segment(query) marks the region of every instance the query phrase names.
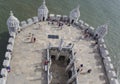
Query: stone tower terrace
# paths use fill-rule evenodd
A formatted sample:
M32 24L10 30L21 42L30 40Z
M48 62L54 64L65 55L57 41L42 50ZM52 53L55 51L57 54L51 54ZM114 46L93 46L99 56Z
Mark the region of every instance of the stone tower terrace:
M76 52L75 57L76 58L75 62L75 66L78 68L80 64L82 64L84 65L83 70L81 73L78 73L78 84L108 84L107 81L106 73L104 72L104 68L102 63L101 58L98 53L97 50L96 46L92 46L93 43L96 43L90 38L83 38L84 36L82 30L78 29L74 26L71 26L63 25L63 28L61 29L55 24L49 24L48 26L48 22L39 22L41 23L34 24L30 26L29 26L23 30L16 36L15 43L12 55L12 59L10 64L11 66L11 71L8 75L7 84L46 84L46 76L43 66L44 68L44 63L45 59L44 54L46 52L42 52L48 47L49 42L50 43L54 46L59 46L60 39L62 38L64 43L63 44L64 47L70 43L74 43L74 47L73 48L74 52ZM35 43L31 43L29 37L29 33L34 34L35 38L36 36L36 41ZM59 39L52 39L48 38L48 35L58 35L59 37ZM85 72L89 69L93 69L92 70L90 74L89 74ZM60 84L59 81L55 83L57 84L58 83Z

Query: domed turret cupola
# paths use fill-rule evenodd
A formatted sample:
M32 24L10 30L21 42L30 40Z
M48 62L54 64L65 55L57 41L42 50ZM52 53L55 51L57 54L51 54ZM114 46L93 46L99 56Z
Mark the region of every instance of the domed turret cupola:
M80 16L79 6L79 4L76 8L71 11L69 16L70 20L70 24L71 23L77 22Z
M19 23L20 23L18 19L14 16L12 11L10 11L10 16L7 21L8 31L9 29L9 34L11 34L13 32L17 33L17 30L20 28Z
M43 4L38 8L38 17L39 21L45 21L48 17L49 10L48 9L46 5L46 4L45 0L43 0Z

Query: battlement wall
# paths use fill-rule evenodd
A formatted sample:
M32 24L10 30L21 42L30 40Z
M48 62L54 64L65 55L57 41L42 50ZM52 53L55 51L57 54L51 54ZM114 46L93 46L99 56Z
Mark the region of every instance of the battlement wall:
M21 28L19 29L23 29L26 28L26 27L36 23L38 22L38 18L39 17L35 16L32 18L28 18L27 21L21 21L20 26Z
M106 72L106 74L110 83L111 84L119 84L116 72L115 71L113 64L112 64L109 52L107 49L106 45L104 41L104 39L99 39L98 42L98 49L100 53L100 55L102 59Z
M111 61L111 58L108 50L105 43L104 39L100 39L96 42L98 42L98 48L100 55L102 59L103 64L105 69L106 74L108 78L108 80L110 84L119 84L116 72L115 73L115 69ZM80 29L84 30L88 29L88 32L93 36L94 36L95 28L93 27L81 20L80 20L76 23L74 24L80 28Z
M7 50L5 54L5 58L3 62L3 68L1 70L0 74L2 78L0 78L0 84L6 84L7 78L9 71L10 62L12 57L12 53L14 45L15 39L16 34L14 33L12 33L9 38L8 41Z

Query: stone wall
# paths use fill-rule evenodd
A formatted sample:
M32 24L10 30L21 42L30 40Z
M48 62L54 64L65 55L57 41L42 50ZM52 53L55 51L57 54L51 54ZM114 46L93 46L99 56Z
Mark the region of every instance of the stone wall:
M26 27L36 23L38 22L38 18L39 17L35 16L32 18L28 18L27 21L21 21L20 26L21 26L20 30L21 29L27 28Z
M105 70L108 80L110 84L119 84L116 72L115 71L113 64L112 64L109 52L107 49L104 39L99 39L98 42L98 48L100 55L103 60L102 59L104 66ZM91 26L88 26L90 25L86 23L82 20L80 20L76 23L74 24L79 27L79 28L83 30L88 29L88 32L93 36L94 36L94 32L95 28Z
M98 42L98 47L100 54L100 55L103 60L103 62L107 76L110 84L119 84L116 72L115 71L113 64L112 64L109 52L107 49L106 45L104 41L104 39L99 39Z
M113 65L111 61L110 54L109 56L109 51L107 49L106 45L104 41L104 39L100 39L99 41L98 39L98 49L100 53L101 58L103 58L103 62L107 76L110 84L119 84L115 70ZM10 61L12 56L11 56L13 49L15 38L16 34L15 36L15 33L12 33L9 38L7 48L7 50L5 54L5 60L3 62L3 66L4 66L1 70L0 76L1 74L2 78L0 78L0 84L6 84L6 83L8 72L6 68L7 67L10 65ZM82 20L80 20L74 24L79 27L79 28L83 30L88 29L89 32L93 37L95 28L86 23ZM36 16L32 18L28 18L27 21L21 21L20 26L21 26L20 28L21 30L27 27L28 26L29 26L38 22L38 17ZM66 21L70 18L66 15L61 15L49 14L49 18L52 20L60 20L61 16L62 18L62 20ZM47 74L48 72L48 81L49 79L50 74L48 70ZM77 84L77 77L76 79L76 84ZM76 68L75 66L74 69Z
M0 84L6 84L7 78L7 76L9 72L7 68L8 67L10 66L10 63L12 55L13 47L14 47L15 37L16 36L15 33L12 33L9 38L8 41L7 50L5 54L5 58L3 62L3 68L2 68L0 73L1 77L0 80Z

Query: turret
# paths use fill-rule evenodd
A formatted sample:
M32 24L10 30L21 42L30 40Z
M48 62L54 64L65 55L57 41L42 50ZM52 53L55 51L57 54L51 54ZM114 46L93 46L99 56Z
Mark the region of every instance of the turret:
M70 24L71 23L77 22L80 16L79 6L79 4L76 8L71 11L69 16L70 20Z
M12 11L10 11L10 16L7 21L8 31L9 29L9 34L13 33L11 32L17 33L17 32L19 29L20 28L19 23L20 23L18 19L14 16Z
M48 9L46 5L46 4L45 0L43 0L43 4L38 8L38 20L41 21L45 21L48 17L49 10Z
M94 37L97 39L105 38L103 37L107 34L108 30L108 24L103 24L105 25L97 26L99 27L95 30Z

